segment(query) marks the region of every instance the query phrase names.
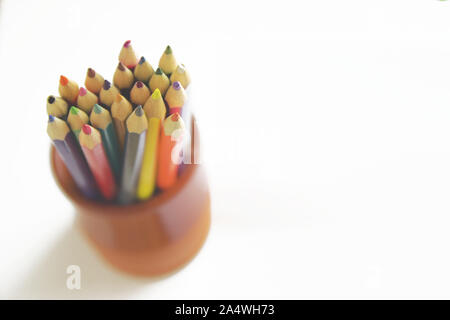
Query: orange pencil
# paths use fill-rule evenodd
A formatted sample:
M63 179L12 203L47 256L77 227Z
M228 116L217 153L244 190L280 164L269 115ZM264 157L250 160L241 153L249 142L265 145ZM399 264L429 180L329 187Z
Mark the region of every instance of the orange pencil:
M116 183L108 160L105 152L99 131L90 125L84 124L79 136L80 145L90 168L99 188L101 193L105 199L110 200L114 199L117 193Z
M79 89L78 84L74 81L70 80L66 77L62 75L60 77L59 86L59 90L60 96L64 99L70 104L74 104L76 103Z
M182 148L182 140L184 133L184 122L178 113L175 113L164 120L159 146L158 159L158 169L157 184L159 188L164 189L170 188L175 183L177 176L177 170L182 158L181 154Z
M134 69L138 62L137 56L136 55L131 45L131 40L127 40L124 44L120 52L119 57L119 61L129 68L130 69Z

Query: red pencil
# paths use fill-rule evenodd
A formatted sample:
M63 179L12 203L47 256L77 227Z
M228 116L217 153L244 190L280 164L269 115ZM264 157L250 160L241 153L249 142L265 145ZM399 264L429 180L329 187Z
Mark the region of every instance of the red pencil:
M79 141L83 152L101 193L105 199L110 200L114 199L117 193L117 188L115 180L101 140L101 135L98 130L86 124L83 126L79 136Z

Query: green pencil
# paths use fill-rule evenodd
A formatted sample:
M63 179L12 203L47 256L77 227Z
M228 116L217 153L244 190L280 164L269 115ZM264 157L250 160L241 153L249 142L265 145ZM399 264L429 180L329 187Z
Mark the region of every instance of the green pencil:
M100 131L103 143L104 148L116 180L118 183L120 180L121 164L120 157L119 146L111 116L108 110L104 108L97 104L95 104L92 111L90 115L90 119L91 123L94 127Z
M75 135L78 140L78 138L83 125L89 123L89 118L87 114L82 110L74 106L72 106L69 111L68 118L67 116L67 121L72 131Z

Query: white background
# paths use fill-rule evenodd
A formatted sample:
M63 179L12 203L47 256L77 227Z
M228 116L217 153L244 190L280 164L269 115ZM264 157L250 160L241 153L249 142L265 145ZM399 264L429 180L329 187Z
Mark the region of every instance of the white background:
M450 1L321 1L192 2L188 1L99 2L95 1L2 1L0 15L0 97L1 101L0 214L0 298L237 298L450 298ZM50 141L46 133L45 97L56 93L60 73L83 83L87 67L91 67L111 80L121 45L126 39L155 66L167 43L172 45L176 57L190 69L193 80L191 97L199 122L212 195L213 220L210 235L202 251L188 266L168 278L147 280L133 278L114 271L97 256L74 226L74 209L57 188L50 173L48 153ZM82 267L82 290L67 291L65 268L72 263Z

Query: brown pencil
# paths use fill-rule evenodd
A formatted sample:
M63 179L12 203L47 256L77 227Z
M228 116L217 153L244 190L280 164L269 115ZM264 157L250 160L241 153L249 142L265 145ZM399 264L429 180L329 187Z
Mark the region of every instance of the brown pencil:
M113 78L113 82L116 87L121 90L127 90L131 88L134 82L134 76L131 70L126 67L125 65L120 62L119 63L115 71Z
M92 68L88 68L85 80L85 85L87 89L97 95L99 94L104 82L104 78L94 70Z
M114 102L111 107L111 114L116 132L116 135L118 140L120 152L123 153L126 133L126 120L133 111L131 103L127 99L121 95L117 94Z

